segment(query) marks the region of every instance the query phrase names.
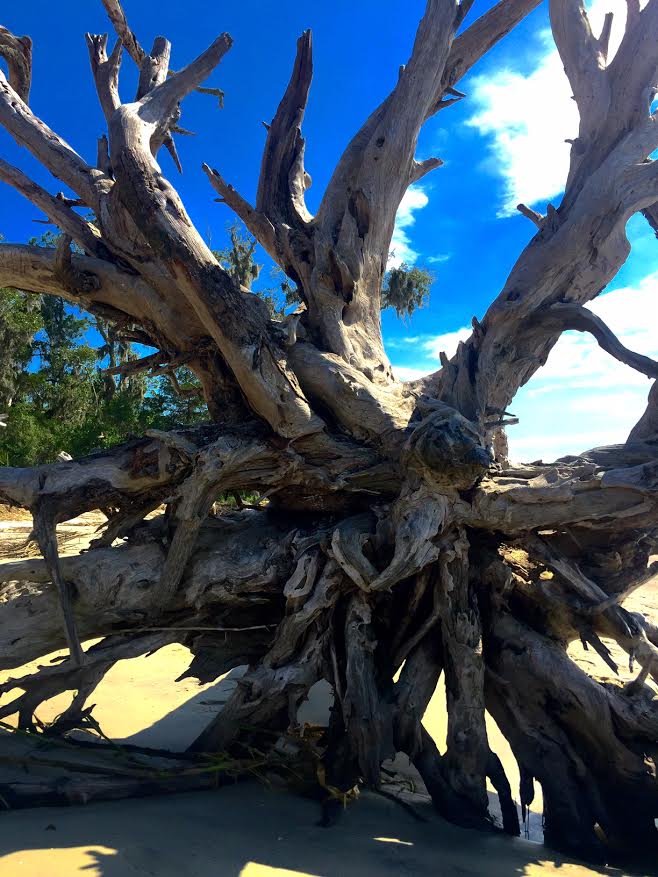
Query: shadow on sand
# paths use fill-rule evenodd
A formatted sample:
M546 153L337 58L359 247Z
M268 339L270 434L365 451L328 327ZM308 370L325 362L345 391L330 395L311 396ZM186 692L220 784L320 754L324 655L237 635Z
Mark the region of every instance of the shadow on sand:
M90 877L259 877L286 873L335 877L393 877L400 875L440 875L444 877L504 877L546 875L559 871L564 876L622 873L590 868L560 857L535 843L458 829L439 818L428 804L417 805L425 821L419 821L392 801L368 792L349 807L339 825L327 830L316 825L319 814L317 804L282 790L251 781L209 792L88 805L84 807L52 808L7 812L0 815L0 874L4 877L67 877L78 874ZM126 739L137 744L182 748L189 743L235 685L234 677L204 690L148 728ZM326 692L319 691L304 708L303 720L313 719L326 703Z
M394 803L367 792L356 805L351 806L339 825L329 830L316 826L317 812L312 803L282 791L268 789L253 781L216 791L70 808L47 808L2 814L0 825L0 869L3 877L38 874L49 877L86 873L87 877L217 877L264 877L278 871L333 877L392 877L400 875L438 875L442 877L544 875L558 871L565 876L613 873L573 864L530 842L460 830L431 814L429 806L422 808L428 822L418 822ZM31 869L40 860L41 870ZM36 850L49 851L37 857Z

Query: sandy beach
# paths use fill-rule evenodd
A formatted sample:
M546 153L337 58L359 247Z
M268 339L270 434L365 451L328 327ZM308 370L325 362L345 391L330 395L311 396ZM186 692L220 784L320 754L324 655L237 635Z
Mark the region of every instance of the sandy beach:
M560 874L565 877L623 872L589 867L561 857L541 846L541 799L539 787L529 822L529 839L516 840L461 830L436 817L415 772L399 757L393 767L415 785L414 805L423 822L389 799L369 792L348 807L339 825L328 830L317 826L318 805L280 788L271 788L255 780L211 792L64 808L48 808L2 813L0 820L0 877L151 877L266 877L270 875L317 875L321 877L428 875L463 877ZM93 695L94 715L107 735L115 740L171 749L183 749L216 712L235 684L235 672L213 684L200 686L192 680L173 682L187 666L189 652L182 646L169 646L150 656L117 663ZM0 556L15 556L29 532L29 521L0 521ZM423 721L441 749L445 743L445 697L440 685ZM300 713L300 721L321 721L328 711L329 687L317 686ZM504 762L513 790L518 788L518 769L506 742L492 721L489 728L491 744ZM89 538L95 521L80 519L67 525L65 550L78 551ZM658 586L654 584L633 596L628 607L658 617ZM605 677L611 673L595 654L573 647L574 656L590 674ZM53 719L66 705L66 698L56 698L44 705L39 718ZM498 812L496 796L491 794L492 812ZM617 652L621 668L628 665Z

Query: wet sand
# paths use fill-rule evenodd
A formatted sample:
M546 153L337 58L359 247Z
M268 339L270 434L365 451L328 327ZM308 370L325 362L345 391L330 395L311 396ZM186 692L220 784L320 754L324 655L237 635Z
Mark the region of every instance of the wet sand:
M321 877L396 877L400 875L440 875L444 877L503 877L560 874L564 877L625 873L620 871L591 868L556 855L537 843L461 830L436 817L417 777L401 755L395 764L405 782L415 782L414 807L426 821L419 821L389 799L368 792L348 808L339 826L329 829L317 827L318 805L282 789L268 787L255 780L210 792L64 808L45 808L0 814L0 877L151 877L267 877L271 875L317 875ZM235 685L235 673L220 681L201 687L192 680L173 682L186 667L190 652L182 646L168 646L151 656L120 662L111 670L92 697L95 717L111 739L178 750L186 746L212 717ZM445 743L445 697L440 685L423 721L441 749ZM300 712L300 721L319 721L327 714L329 690L320 684ZM492 745L504 762L513 790L518 788L518 769L506 742L492 721L489 728ZM635 594L633 608L658 617L658 585ZM593 675L605 676L610 672L595 654L574 651L574 656ZM541 840L540 788L530 818L530 838ZM39 717L52 720L68 703L64 695L43 705ZM70 549L77 551L90 528L84 520L73 525L77 530ZM5 520L0 529L0 552L9 539L15 555L16 541ZM491 794L492 812L498 810L496 796Z

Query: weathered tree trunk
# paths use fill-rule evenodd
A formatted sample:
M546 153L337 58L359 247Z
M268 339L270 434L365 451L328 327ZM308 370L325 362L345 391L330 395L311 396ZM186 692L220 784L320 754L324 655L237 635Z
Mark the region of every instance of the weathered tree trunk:
M170 44L158 37L150 55L141 48L117 0L103 0L120 39L108 57L106 37L88 35L91 66L110 136L101 138L97 167L88 165L28 107L32 43L0 29L0 51L9 65L9 80L0 72L0 123L98 217L92 227L66 199L55 197L2 161L0 177L36 203L65 234L57 251L0 244L0 284L65 297L155 345L158 353L129 369L185 362L201 379L212 422L205 427L149 435L83 460L0 472L0 501L32 510L43 559L0 564L0 667L11 670L69 643L71 659L1 685L0 719L18 711L20 728L35 733L34 711L43 700L65 691L75 692L70 706L47 733L63 735L91 721L84 702L114 662L176 641L188 645L195 657L188 672L206 682L242 664L250 667L228 702L194 743L181 781L154 783L163 755L147 755L122 778L107 780L102 751L67 761L72 800L204 785L203 753L229 752L237 764L254 741L275 755L278 736L295 731L298 707L317 680L328 680L334 691L333 718L314 752L332 804L360 783L378 785L381 762L399 750L410 755L441 814L464 826L492 828L485 787L489 776L500 793L505 831L518 834L518 818L504 770L486 738L485 708L495 717L520 764L524 807L533 776L543 785L547 843L602 860L614 849L629 854L656 844L658 705L646 683L658 679L658 628L621 606L628 593L648 581L658 519L655 395L627 443L545 465L517 466L490 450L509 404L567 328L590 332L610 355L655 379L658 364L626 349L585 305L613 278L629 251L623 227L635 211L651 213L658 198L658 174L649 156L658 146L658 118L649 112L658 68L658 0L629 8L624 39L608 64L606 35L594 38L580 0L550 0L554 35L582 117L562 205L542 217L523 207L538 228L499 295L466 343L429 378L405 386L395 380L382 346L379 297L397 208L407 187L441 163L413 158L422 123L460 97L458 80L539 1L504 0L463 30L469 3L429 0L409 61L390 95L369 117L342 156L315 217L305 207L303 118L312 75L311 33L300 36L291 80L268 131L256 204L252 206L207 165L210 183L298 287L305 305L293 316L273 322L259 298L235 285L205 245L155 158L163 145L173 154L181 101L206 79L232 44L224 34L184 70L167 77ZM566 646L579 636L611 664L603 638L614 638L639 665L638 679L625 688L592 680L567 657ZM113 509L104 534L79 557L57 557L55 524L95 508ZM420 721L442 671L447 688L448 750L442 756ZM14 805L62 800L46 776L31 786L0 782L0 794ZM141 68L134 102L121 105L117 86L122 47ZM253 490L263 497L254 508L208 517L219 493ZM77 769L104 779L76 786ZM163 501L167 514L144 520ZM79 641L102 639L83 653Z

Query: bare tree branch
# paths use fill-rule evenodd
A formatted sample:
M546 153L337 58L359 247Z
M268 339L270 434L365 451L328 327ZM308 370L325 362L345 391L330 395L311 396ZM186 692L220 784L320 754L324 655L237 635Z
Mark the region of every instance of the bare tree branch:
M109 253L96 229L89 223L77 214L67 205L65 200L52 195L30 179L17 168L0 159L0 181L9 184L36 206L43 210L51 221L67 234L88 254L98 258L107 260L111 258Z
M658 27L658 3L654 0L649 0L641 11L636 10L634 1L627 4L628 12L625 32L621 43L609 66L609 75L612 91L612 98L610 110L629 129L635 126L648 114L658 80L658 58L655 51L655 34Z
M648 439L658 435L658 381L654 381L648 396L647 406L642 416L631 431L628 437L627 442L631 443Z
M183 294L214 341L253 409L259 412L276 431L289 438L314 432L322 428L322 421L310 409L295 377L287 368L274 338L269 332L269 312L263 302L254 295L242 293L219 264L192 224L177 193L163 176L151 153L152 139L165 133L177 111L179 101L207 76L230 47L231 38L223 34L195 61L157 86L136 103L123 105L113 116L110 126L111 162L116 181L116 194L135 226L158 254L166 273L174 282L177 297ZM164 198L168 203L167 211L160 209ZM162 247L165 240L169 242L164 253Z
M296 226L302 226L311 219L304 200L304 193L310 183L303 165L305 142L300 133L313 73L311 31L307 30L298 39L296 56L289 83L268 131L263 155L256 201L256 209L267 217Z
M88 33L85 35L88 47L92 71L101 107L105 117L108 122L114 112L120 105L120 101L118 89L119 72L123 47L121 40L117 40L109 58L107 54L107 34L97 35Z
M443 165L443 161L439 158L433 157L424 160L420 162L414 161L411 173L411 182L413 183L417 182L433 170Z
M591 334L596 340L600 347L619 361L648 376L654 378L658 377L658 363L650 358L632 351L624 346L604 322L590 310L574 303L555 303L548 308L537 312L533 319L535 323L551 332L574 330Z
M604 119L609 99L609 94L604 59L598 40L593 35L582 0L552 0L549 7L554 38L572 88L580 112L581 122L581 131L590 136Z
M170 76L146 93L140 100L140 116L144 122L165 127L176 114L178 105L182 99L195 89L198 84L206 79L232 45L232 38L225 33L217 38L205 52L180 71Z
M202 167L209 179L212 186L220 196L220 201L227 204L244 223L247 228L275 261L278 261L279 257L276 246L276 239L274 226L266 216L255 209L229 184L225 182L217 170L211 169L205 162Z
M16 37L7 29L0 26L0 57L4 58L8 65L9 71L9 82L14 90L24 102L28 104L31 85L32 71L32 41L28 36Z
M514 27L538 6L542 0L501 0L454 39L445 68L441 92L436 96L439 101L446 87L455 85L494 45L512 31Z
M165 81L169 72L169 64L171 49L171 43L163 37L156 37L150 54L145 54L140 69L140 74L136 100L139 100L161 83ZM182 168L171 131L176 124L172 124L160 137L152 138L151 147L153 155L156 155L161 145L165 146L170 154L179 172L182 173ZM179 116L181 110L176 110L175 119Z
M128 53L138 66L141 66L145 56L145 52L139 43L134 33L130 28L119 0L102 0L104 6L111 22L121 42Z
M103 174L87 165L68 144L60 138L38 118L31 111L9 84L4 74L0 70L0 124L8 131L18 144L27 148L55 176L75 191L90 208L95 209L98 202L99 190L105 178Z
M610 38L613 24L614 14L610 12L605 15L603 28L597 42L599 51L604 61L607 63Z
M205 332L193 313L179 303L164 303L161 295L137 275L126 271L107 261L75 254L71 256L73 269L79 274L86 274L96 278L97 284L91 284L84 295L72 293L57 276L57 255L55 249L20 245L0 244L0 285L39 293L61 296L93 312L97 307L109 309L116 317L150 327L164 349L180 346L181 350L198 349Z

